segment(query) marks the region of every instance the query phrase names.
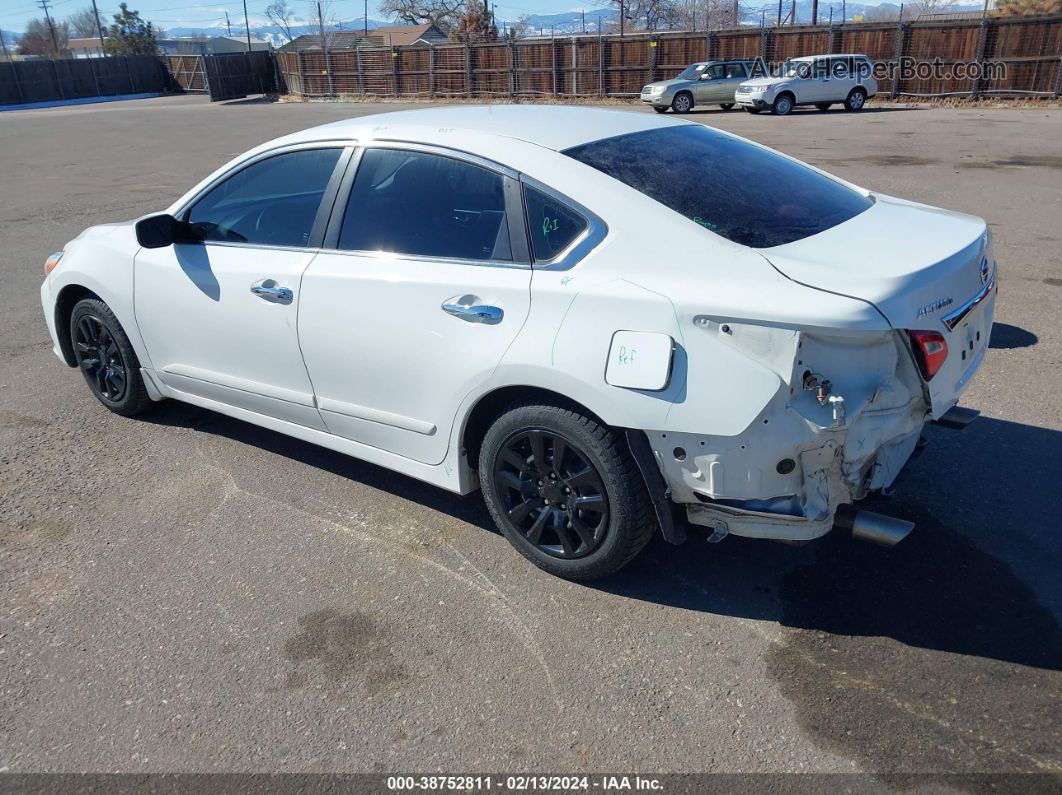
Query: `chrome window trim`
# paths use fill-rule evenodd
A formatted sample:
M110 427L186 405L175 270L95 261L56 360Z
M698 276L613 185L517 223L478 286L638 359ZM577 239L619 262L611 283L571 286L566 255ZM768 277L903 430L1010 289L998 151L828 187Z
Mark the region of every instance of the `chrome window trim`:
M520 178L521 183L546 194L583 218L587 223L587 227L567 247L551 260L535 261L532 267L537 270L560 271L569 270L580 262L604 240L608 233L607 224L598 216L580 204L537 180L522 174ZM525 203L525 225L526 223L526 201Z
M260 152L240 162L217 177L197 192L174 213L174 217L183 218L197 202L213 189L229 178L248 167L258 162L280 155L303 150L324 149L340 149L340 163L344 163L344 155L349 154L345 150L352 150L357 146L357 142L350 139L334 139L283 145ZM299 250L306 250L311 247L295 247ZM256 245L262 248L262 244L237 244L241 245Z
M471 265L485 267L499 267L513 269L531 269L531 263L512 260L454 258L431 255L419 255L379 250L343 249L338 247L339 234L355 180L365 151L371 149L386 149L411 151L435 155L466 162L489 170L519 182L519 173L505 166L469 153L447 147L390 139L363 140L351 157L336 203L343 202L342 212L333 211L334 219L329 225L321 253L331 253L373 259L388 259L406 262L428 262L453 265ZM506 211L506 223L510 221Z

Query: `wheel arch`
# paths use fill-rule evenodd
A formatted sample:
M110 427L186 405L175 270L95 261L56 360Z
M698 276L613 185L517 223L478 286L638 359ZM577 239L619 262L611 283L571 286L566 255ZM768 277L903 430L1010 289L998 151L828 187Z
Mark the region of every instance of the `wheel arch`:
M77 366L70 332L70 319L74 306L83 299L103 300L97 293L80 284L72 283L63 287L56 298L54 305L54 313L56 334L64 360L71 368Z
M797 99L793 90L789 89L785 89L780 91L775 98L776 100L783 96L788 96L795 107L797 103Z
M475 471L481 444L491 424L511 405L518 402L540 401L549 405L554 405L583 413L601 424L608 425L597 412L577 401L560 393L544 387L528 385L504 385L491 390L480 396L465 414L463 423L459 432L459 447L464 451L467 464Z

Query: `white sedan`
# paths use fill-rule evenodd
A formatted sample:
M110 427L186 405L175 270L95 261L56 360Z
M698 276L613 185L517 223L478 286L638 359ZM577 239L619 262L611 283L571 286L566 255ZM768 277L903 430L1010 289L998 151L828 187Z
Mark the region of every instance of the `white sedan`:
M466 106L383 114L325 125L260 145L220 168L158 215L90 228L47 261L41 297L56 356L81 371L94 395L110 410L129 417L166 398L181 400L339 451L465 495L480 488L494 520L516 549L545 570L573 579L603 576L631 561L658 528L675 544L697 525L715 542L729 534L801 542L823 535L845 516L857 536L895 544L912 525L848 507L871 490L888 489L915 449L929 420L959 427L975 413L954 406L984 357L992 322L997 270L983 220L870 192L765 147L696 123L624 111L538 106Z

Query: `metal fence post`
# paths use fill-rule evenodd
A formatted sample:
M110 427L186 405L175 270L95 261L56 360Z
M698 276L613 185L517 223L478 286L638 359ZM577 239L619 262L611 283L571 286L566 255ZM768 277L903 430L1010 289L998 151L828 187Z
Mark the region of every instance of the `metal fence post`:
M1060 59L1058 73L1055 86L1054 93L1054 98L1059 98L1062 94L1062 59Z
M294 53L296 60L297 71L299 88L298 89L300 97L305 99L307 95L301 51L296 50Z
M472 65L471 52L471 47L469 43L465 43L465 69L467 96L471 98L473 94Z
M391 56L391 68L392 78L393 96L398 97L399 93L398 75L397 70L398 50L392 45L390 54Z
M130 60L128 56L123 58L127 73L130 83L130 89L132 93L136 93L136 86L131 67Z
M556 47L556 40L551 33L550 45L551 53L551 80L552 90L551 92L554 97L557 95L557 70Z
M571 84L572 88L571 93L572 96L578 96L578 46L577 39L573 34L571 41L571 69L572 79Z
M981 86L983 70L984 55L986 44L989 21L987 17L982 17L979 28L978 40L976 47L975 62L978 66L978 75L971 80L971 89L970 93L972 99L977 99L981 92Z
M901 63L905 49L906 26L901 19L898 23L896 47L895 48L894 68L891 91L891 98L894 99L899 95Z
M17 66L18 62L12 59L9 63L19 102L25 102L25 97L18 74ZM1062 67L1060 67L1060 76L1062 76Z
M57 66L57 63L55 59L51 59L50 61L52 65L57 92L60 99L65 98L65 94L62 87L62 82L60 78Z
M88 58L90 70L94 85L95 91L95 96L102 96L100 89L99 83L94 64L93 61L96 59Z
M363 97L366 93L366 84L361 50L361 46L355 46L356 63L358 74L359 91Z
M598 59L599 95L604 97L606 94L604 75L604 40L599 31L598 42Z
M656 69L657 59L658 41L652 39L651 34L649 39L647 42L649 50L649 83L655 82L656 78Z
M713 38L711 32L707 31L705 34L705 60L712 60L712 42Z
M435 81L434 76L435 64L434 45L429 44L428 51L428 73L429 95L430 97L434 98L435 94Z
M515 93L517 80L516 75L516 46L511 39L508 44L509 56L509 72L508 76L509 88L509 96L513 97Z
M765 63L767 62L768 42L769 32L767 28L761 28L760 51L759 56Z

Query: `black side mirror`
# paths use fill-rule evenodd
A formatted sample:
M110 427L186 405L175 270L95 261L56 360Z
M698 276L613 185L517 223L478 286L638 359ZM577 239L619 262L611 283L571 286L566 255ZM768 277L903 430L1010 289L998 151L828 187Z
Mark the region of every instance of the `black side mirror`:
M196 234L190 224L179 220L168 214L159 214L142 219L136 224L135 229L138 242L143 248L161 248L177 243L202 243L202 237Z

